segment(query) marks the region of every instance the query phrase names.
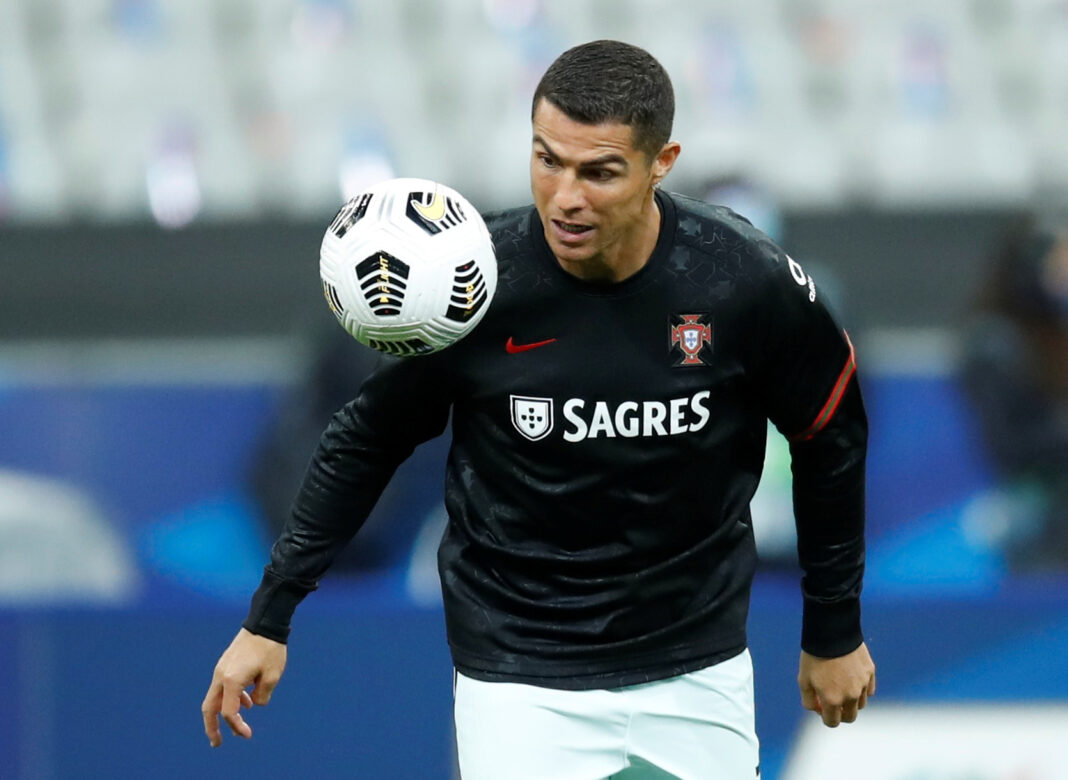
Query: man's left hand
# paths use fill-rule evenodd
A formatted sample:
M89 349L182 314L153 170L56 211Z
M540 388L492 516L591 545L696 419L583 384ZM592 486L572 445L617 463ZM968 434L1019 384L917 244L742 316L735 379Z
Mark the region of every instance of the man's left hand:
M859 710L866 706L867 699L876 692L875 666L866 646L863 642L857 649L846 655L835 658L820 658L801 651L798 681L803 705L806 709L819 713L827 727L836 727L842 722L851 723L855 721Z

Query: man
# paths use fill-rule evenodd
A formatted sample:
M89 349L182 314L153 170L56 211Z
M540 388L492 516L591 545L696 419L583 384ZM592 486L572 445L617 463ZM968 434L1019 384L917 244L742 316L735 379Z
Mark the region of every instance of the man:
M750 778L760 774L745 623L755 557L748 505L759 479L769 418L791 439L805 602L800 670L801 700L830 726L852 721L874 691L874 668L859 630L866 422L849 341L822 306L811 278L767 238L729 211L658 190L681 148L669 139L675 102L669 80L655 58L625 43L599 41L570 49L549 68L534 94L531 172L534 206L488 216L499 261L499 286L490 311L474 333L442 353L411 359L386 359L326 430L241 631L221 658L202 708L209 740L220 744L219 712L237 735L252 735L238 708L266 703L283 670L290 616L364 518L395 468L417 443L440 433L452 413L453 439L446 476L448 527L438 552L448 636L457 674L455 709L460 770L465 780L516 778Z

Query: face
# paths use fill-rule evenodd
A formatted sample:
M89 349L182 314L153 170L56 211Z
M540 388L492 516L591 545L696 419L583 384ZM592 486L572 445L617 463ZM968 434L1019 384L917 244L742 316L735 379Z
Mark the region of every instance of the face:
M1059 237L1043 261L1041 272L1041 282L1044 289L1049 296L1057 305L1063 322L1068 326L1068 233Z
M653 187L670 169L679 150L678 144L669 143L653 161L633 146L631 127L618 123L591 125L574 121L544 98L534 110L531 173L532 192L549 247L564 268L583 278L622 278L643 265L655 245L660 216L653 200Z

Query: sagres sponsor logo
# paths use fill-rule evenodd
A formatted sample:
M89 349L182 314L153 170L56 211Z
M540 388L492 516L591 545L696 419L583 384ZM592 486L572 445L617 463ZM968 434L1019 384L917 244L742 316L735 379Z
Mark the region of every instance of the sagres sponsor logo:
M711 346L713 335L709 314L683 314L673 316L669 324L669 349L677 357L672 366L686 366L707 365L702 355L702 351Z
M570 443L598 437L612 438L616 437L629 438L666 436L699 431L707 424L711 416L707 406L711 391L705 390L688 397L673 398L667 401L625 401L613 406L604 401L588 402L583 399L570 399L563 404L563 415L566 422L563 438Z
M570 443L599 438L637 438L671 436L700 431L707 425L711 416L708 406L711 391L703 390L692 395L660 401L623 401L618 403L572 398L562 403L562 412L565 423L562 438ZM533 441L545 438L553 429L554 399L511 395L511 413L513 424L522 435Z
M514 426L518 432L531 441L536 441L544 438L553 430L553 399L534 397L511 395L511 418Z

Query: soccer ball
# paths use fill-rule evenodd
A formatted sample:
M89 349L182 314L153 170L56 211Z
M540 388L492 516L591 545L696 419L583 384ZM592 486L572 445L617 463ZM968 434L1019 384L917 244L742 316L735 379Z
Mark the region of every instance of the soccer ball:
M486 313L495 291L497 279L496 257L488 230L479 213L463 196L445 185L424 179L402 178L378 183L345 203L325 232L320 251L320 273L324 295L330 308L342 326L358 341L379 351L400 356L422 355L444 349L468 334Z

